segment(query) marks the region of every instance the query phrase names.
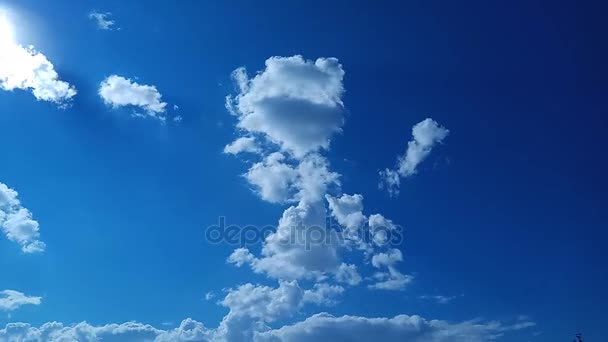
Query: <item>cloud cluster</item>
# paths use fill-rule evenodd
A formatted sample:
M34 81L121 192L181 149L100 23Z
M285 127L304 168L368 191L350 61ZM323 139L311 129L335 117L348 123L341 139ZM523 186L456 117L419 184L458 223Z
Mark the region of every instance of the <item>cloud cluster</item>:
M385 188L392 197L399 194L400 179L416 174L418 165L424 161L431 152L435 145L442 143L444 139L448 136L449 130L441 126L434 120L428 118L413 126L412 131L413 139L408 142L407 150L404 155L398 158L396 169L386 169L380 172L380 188Z
M247 264L255 272L280 281L306 280L321 282L330 279L342 284L357 285L363 280L356 265L344 263L344 254L354 249L365 251L368 258L385 249L381 243L365 242L360 238L344 239L326 221L328 215L332 215L342 227L355 233L380 231L378 223L390 224L389 229L395 227L390 220L377 221L384 216L378 214L368 217L363 214L363 195L333 197L330 193L340 193L340 174L331 170L330 163L322 153L329 148L332 136L341 131L344 120L344 105L342 101L344 70L336 58L319 58L314 61L306 60L301 56L287 57L272 57L266 60L265 68L250 79L244 68L237 68L232 75L238 89L238 95L228 97L227 107L237 118L237 133L243 135L225 148L225 152L236 154L243 151L255 151L261 160L253 163L244 176L261 199L272 203L289 204L279 221L276 231L269 235L264 242L260 255L255 255L245 248L238 248L227 260L239 267ZM411 277L401 274L393 263L377 273L371 288L399 290L411 281ZM324 240L315 242L314 236L318 233Z
M67 105L77 92L74 86L66 82L61 80L53 65L45 55L35 50L33 46L24 47L15 41L11 34L12 29L7 19L0 13L0 34L0 89L7 91L12 91L16 89L29 91L34 95L37 100L52 102L61 106Z
M161 100L162 96L155 86L151 85L141 85L136 82L124 77L116 75L111 75L101 82L98 92L105 104L114 108L125 107L132 107L141 109L144 113L136 112L135 115L140 116L147 116L158 119L162 121L166 121L166 109L167 103Z
M23 293L13 290L4 290L0 292L0 311L13 311L19 308L24 305L40 305L42 297L28 296Z
M33 215L28 209L23 207L19 201L17 191L0 182L0 229L10 241L14 241L20 245L24 253L31 253L44 252L46 245L40 240L39 223L33 219Z

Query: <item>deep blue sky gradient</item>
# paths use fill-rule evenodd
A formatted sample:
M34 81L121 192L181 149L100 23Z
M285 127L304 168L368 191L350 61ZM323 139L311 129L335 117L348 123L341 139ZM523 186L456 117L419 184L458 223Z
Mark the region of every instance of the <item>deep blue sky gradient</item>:
M220 152L234 137L234 121L224 108L224 96L234 91L229 72L242 65L255 72L269 56L338 57L346 70L344 103L349 111L343 133L334 139L328 157L341 175L344 192L364 194L367 213L380 212L407 228L404 270L416 274L416 282L404 292L386 293L357 289L348 292L332 313L385 317L401 313L458 321L475 318L499 319L527 315L538 324L536 341L565 341L580 328L591 342L605 337L608 278L606 243L608 237L606 159L608 121L605 10L599 3L566 1L394 1L216 1L2 1L28 20L18 27L20 42L34 45L52 61L61 76L80 90L73 107L62 111L23 92L0 92L0 180L19 191L21 200L41 224L42 238L48 246L44 255L22 255L15 244L0 238L0 287L44 296L44 304L15 311L11 320L39 324L49 321L102 323L135 320L157 325L192 317L214 328L227 310L203 299L204 293L250 281L270 284L267 279L224 263L233 247L205 243L203 229L224 215L231 224L275 224L283 208L259 201L240 175L247 165ZM166 101L179 105L184 121L179 126L132 118L123 111L108 111L95 92L100 81L112 73L136 78L143 83L156 85ZM391 166L410 138L411 126L427 117L432 117L452 132L414 177L403 182L400 198L392 199L377 189L377 170ZM100 32L86 16L93 9L112 12L121 31ZM446 306L418 299L420 295L462 296ZM304 311L300 319L316 311Z

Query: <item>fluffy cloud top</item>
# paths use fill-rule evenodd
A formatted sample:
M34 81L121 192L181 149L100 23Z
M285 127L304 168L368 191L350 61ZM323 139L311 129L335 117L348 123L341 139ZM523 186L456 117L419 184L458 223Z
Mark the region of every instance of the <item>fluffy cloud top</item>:
M112 14L109 12L103 12L95 11L91 13L90 12L89 17L90 19L94 20L97 26L100 30L112 30L114 29L115 21L111 18Z
M441 126L434 120L428 118L413 126L412 131L413 140L409 141L407 149L404 155L399 157L396 170L388 169L380 172L381 181L380 188L386 188L390 195L398 195L400 183L400 178L408 177L416 173L418 165L426 159L436 144L441 143L449 135L449 130Z
M131 80L121 76L115 75L111 75L101 82L99 89L99 93L105 104L114 108L125 107L137 107L145 112L135 114L141 116L146 115L160 120L165 121L166 108L167 103L161 101L161 95L155 86L149 85L141 85Z
M0 292L0 311L13 311L24 305L41 305L41 297L28 296L20 292L12 290L4 290Z
M18 194L15 190L0 182L0 228L9 240L16 242L22 247L22 251L26 253L31 253L42 252L46 248L45 243L39 240L40 235L39 230L39 223L32 218L32 213L27 209L23 207L18 199Z
M17 43L12 36L12 28L8 20L4 14L0 13L0 89L7 91L11 91L17 89L31 91L37 100L52 102L61 106L65 105L75 96L77 92L74 86L60 79L52 64L45 55L35 50L33 46L25 47Z
M331 135L340 131L344 121L341 97L344 90L342 83L344 71L336 58L320 58L315 61L306 60L301 56L297 55L290 57L272 57L266 60L266 68L249 80L245 68L239 68L232 73L240 91L238 95L227 98L227 107L239 118L238 127L248 132L262 134L285 150L298 157L329 146Z

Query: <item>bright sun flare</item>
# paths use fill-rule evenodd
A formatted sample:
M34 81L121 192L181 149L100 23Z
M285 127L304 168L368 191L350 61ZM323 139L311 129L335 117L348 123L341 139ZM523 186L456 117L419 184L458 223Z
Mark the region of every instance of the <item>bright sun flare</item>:
M15 34L13 26L10 21L6 13L0 11L0 47L5 45L14 43L15 39Z

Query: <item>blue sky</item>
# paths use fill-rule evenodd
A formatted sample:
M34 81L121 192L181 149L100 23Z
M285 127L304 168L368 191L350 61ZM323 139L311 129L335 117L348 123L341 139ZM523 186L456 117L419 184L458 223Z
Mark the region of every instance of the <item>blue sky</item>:
M599 6L547 1L445 3L416 1L409 2L199 1L1 1L0 8L0 140L4 146L0 169L0 340L151 341L286 341L383 339L389 341L550 341L571 339L580 330L589 341L604 338L606 271L606 159L605 48L600 44L605 30ZM304 243L277 244L280 231L292 232L302 220L304 232L328 219L343 232L404 234L400 244L357 239L303 248ZM274 235L246 246L209 242L204 232L224 217L228 225L271 227Z

